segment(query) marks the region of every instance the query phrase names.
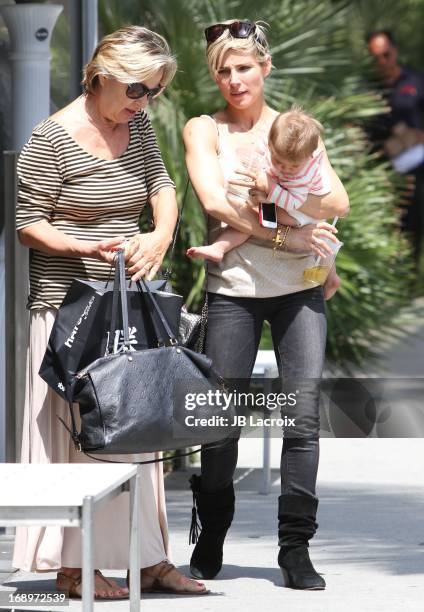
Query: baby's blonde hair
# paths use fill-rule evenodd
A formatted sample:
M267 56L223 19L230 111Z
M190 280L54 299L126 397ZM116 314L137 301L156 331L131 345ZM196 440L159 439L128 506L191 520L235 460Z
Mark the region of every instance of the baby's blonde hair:
M206 53L207 64L212 77L215 77L222 63L224 55L228 51L235 51L253 55L260 64L265 63L270 56L268 43L266 37L264 25L266 26L265 22L255 22L256 28L247 38L234 38L227 28L217 40L207 46ZM237 20L228 20L220 23L226 24L230 24Z
M301 107L297 106L293 106L289 111L279 114L274 121L271 127L268 140L270 148L279 156L295 163L301 161L310 157L317 147L323 128L322 124L310 115L303 111Z
M169 46L165 39L157 33L140 26L126 26L104 37L98 44L90 61L85 67L82 84L87 93L94 93L97 85L99 75L116 78L119 82L129 84L146 80L163 70L161 85L166 86L173 78L177 68L176 59L171 53Z

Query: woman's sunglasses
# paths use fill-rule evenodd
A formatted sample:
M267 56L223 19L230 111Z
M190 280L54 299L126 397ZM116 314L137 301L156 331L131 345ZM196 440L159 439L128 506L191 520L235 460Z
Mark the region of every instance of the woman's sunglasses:
M153 99L162 93L165 87L161 85L150 89L144 84L140 82L136 82L128 85L126 92L127 97L131 99L140 99L147 95L148 101Z
M233 38L248 38L256 29L256 24L253 22L245 20L247 21L235 21L229 24L217 24L207 27L204 32L206 39L208 45L214 42L223 34L225 30L228 30Z

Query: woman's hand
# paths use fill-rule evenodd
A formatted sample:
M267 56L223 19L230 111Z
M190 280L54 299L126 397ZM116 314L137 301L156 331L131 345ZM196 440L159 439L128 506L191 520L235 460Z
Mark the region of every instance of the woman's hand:
M316 225L309 224L299 228L292 229L287 236L286 245L288 251L296 253L307 253L311 251L320 257L325 257L333 252L325 240L336 243L339 241L336 237L337 229L333 226L325 222L321 222Z
M111 264L114 262L115 257L118 250L122 249L125 241L125 237L120 235L119 237L91 243L91 247L92 251L89 256L104 262Z
M146 277L148 280L152 280L157 273L161 265L170 243L169 237L163 233L156 230L152 232L133 236L125 246L125 259L128 271L131 275L131 279L134 281L138 280L142 277Z

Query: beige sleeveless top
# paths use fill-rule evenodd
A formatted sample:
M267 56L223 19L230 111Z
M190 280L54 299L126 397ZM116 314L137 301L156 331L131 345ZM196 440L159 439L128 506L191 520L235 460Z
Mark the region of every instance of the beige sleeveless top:
M314 287L315 283L303 280L303 273L304 269L312 266L315 258L313 255L302 255L279 251L274 252L272 242L251 237L242 245L228 252L221 263L208 262L207 291L228 296L267 298L293 293ZM212 117L208 116L216 126L218 134L218 157L225 183L234 175L235 169L241 165L235 152L228 142L228 129L226 125L216 122ZM208 233L208 240L211 244L227 225L209 215L207 219Z

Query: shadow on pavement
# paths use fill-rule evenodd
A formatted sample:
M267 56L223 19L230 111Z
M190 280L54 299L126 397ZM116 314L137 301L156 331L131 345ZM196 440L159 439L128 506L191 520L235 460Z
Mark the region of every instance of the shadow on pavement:
M319 529L311 544L311 556L319 569L320 563L330 566L354 566L394 575L424 574L424 489L391 485L365 485L344 483L340 484L324 484L317 486L320 500L318 515ZM269 496L259 495L257 486L249 491L243 485L243 491L236 485L236 511L235 518L227 539L226 559L228 564L218 578L223 580L244 577L264 578L280 584L281 579L276 560L277 550L277 499L280 487L275 483ZM186 542L187 562L194 547L188 545L188 533L191 516L191 496L188 491L167 490L167 503L171 534ZM249 561L263 557L267 559L275 558L275 567L256 567L249 565ZM237 556L241 561L240 566L232 564L230 546L237 546ZM188 571L188 566L183 566L181 571ZM258 485L258 478L251 480Z

